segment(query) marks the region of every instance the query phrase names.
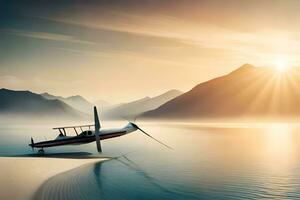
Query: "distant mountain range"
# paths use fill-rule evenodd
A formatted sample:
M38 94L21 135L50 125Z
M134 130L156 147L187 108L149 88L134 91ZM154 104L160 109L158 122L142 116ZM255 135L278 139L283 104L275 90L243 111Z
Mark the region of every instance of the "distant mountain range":
M102 118L111 120L122 119L126 118L127 119L133 118L147 111L157 108L161 105L183 93L177 90L176 90L171 90L163 94L152 98L148 97L143 98L132 102L126 103L121 104L111 105L107 102L102 100L98 100L93 104L81 96L77 95L64 98L65 97L57 96L47 93L40 94L45 98L51 100L55 99L63 102L75 109L85 113L90 114L93 107L95 105L99 107L100 114Z
M116 106L111 107L111 109L104 110L103 115L105 118L114 119L120 119L124 118L132 120L134 118L144 112L158 108L158 107L176 97L182 94L182 92L177 90L170 90L158 96L154 97L145 97L141 99L132 102L126 103Z
M33 117L46 118L52 118L50 117L60 118L79 119L87 117L84 113L80 112L63 102L59 100L55 99L46 99L41 95L33 93L29 91L16 91L5 89L0 89L0 115L13 115Z
M17 91L5 89L0 89L0 116L7 116L11 115L18 116L37 117L41 119L45 118L74 119L85 119L91 116L92 110L94 105L79 95L67 97L56 96L48 93L37 94L29 91ZM100 112L101 118L116 120L114 119L131 118L135 117L145 112L154 109L183 93L177 90L171 90L163 94L152 98L148 97L135 101L127 103L113 105L109 105L107 102L101 101L96 101L97 105L100 105Z
M300 116L300 92L299 88L300 82L300 72L297 67L285 72L279 72L274 69L267 67L256 67L246 64L227 75L213 79L209 81L199 84L189 91L167 102L156 109L144 113L142 117L149 118L179 119L204 118L236 118L274 117L276 118Z
M72 96L64 98L65 97L57 96L47 93L42 93L41 95L45 98L51 100L57 99L82 112L89 114L91 114L93 109L94 104L91 103L81 96L79 95Z
M165 93L155 97L146 97L132 102L113 105L108 105L108 103L103 101L95 102L96 105L100 105L100 115L102 119L125 119L133 120L136 116L152 119L175 119L179 120L194 119L253 118L267 118L300 117L300 91L298 88L300 84L300 68L292 68L285 72L279 72L271 68L265 67L255 67L249 64L246 64L228 74L197 85L189 91L185 93L175 90L171 90ZM36 94L29 91L16 91L5 89L0 89L0 115L7 114L46 116L51 116L73 118L79 118L91 115L92 108L94 104L79 96L64 97L56 96L46 93L40 94Z

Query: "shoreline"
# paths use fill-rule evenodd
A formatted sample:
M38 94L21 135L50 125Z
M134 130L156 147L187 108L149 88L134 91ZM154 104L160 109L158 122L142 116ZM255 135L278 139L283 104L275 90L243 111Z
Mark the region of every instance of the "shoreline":
M51 177L64 172L74 169L83 165L88 164L95 162L104 161L108 159L104 158L90 158L84 159L64 158L30 157L0 157L1 172L0 175L0 199L25 200L33 199L32 198L34 194L41 185Z

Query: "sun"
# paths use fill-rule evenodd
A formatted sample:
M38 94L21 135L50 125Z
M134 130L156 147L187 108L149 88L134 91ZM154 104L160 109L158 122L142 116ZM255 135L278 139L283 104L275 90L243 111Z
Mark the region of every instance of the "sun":
M285 72L288 68L288 63L286 59L282 58L278 58L275 62L275 66L277 71L280 72Z
M282 72L286 71L288 67L287 66L287 65L280 63L278 63L276 67L276 70L280 72Z

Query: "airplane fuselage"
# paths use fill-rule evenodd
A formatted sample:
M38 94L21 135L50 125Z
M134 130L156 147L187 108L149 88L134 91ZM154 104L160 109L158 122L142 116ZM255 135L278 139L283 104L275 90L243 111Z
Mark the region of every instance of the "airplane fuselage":
M95 141L95 132L90 130L86 131L85 131L78 135L74 136L59 136L55 139L31 144L28 145L35 148L44 148L57 146L66 145L78 145L83 144L90 143ZM130 133L137 130L131 123L128 123L124 128L114 129L106 129L100 130L100 140L103 140L122 136Z

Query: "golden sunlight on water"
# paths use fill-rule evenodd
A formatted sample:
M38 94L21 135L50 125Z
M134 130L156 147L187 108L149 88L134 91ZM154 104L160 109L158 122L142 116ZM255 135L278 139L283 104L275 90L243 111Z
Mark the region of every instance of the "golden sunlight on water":
M292 158L294 152L293 141L293 126L292 128L289 124L273 123L275 124L271 124L266 127L266 147L270 154L271 155L273 155L274 159L285 160Z
M265 140L264 150L262 154L262 167L266 173L261 176L257 176L257 179L261 179L262 186L273 196L282 197L288 193L293 193L295 188L289 186L294 185L295 177L293 176L296 164L296 150L294 138L295 136L295 127L288 124L278 123L273 123L266 126Z

